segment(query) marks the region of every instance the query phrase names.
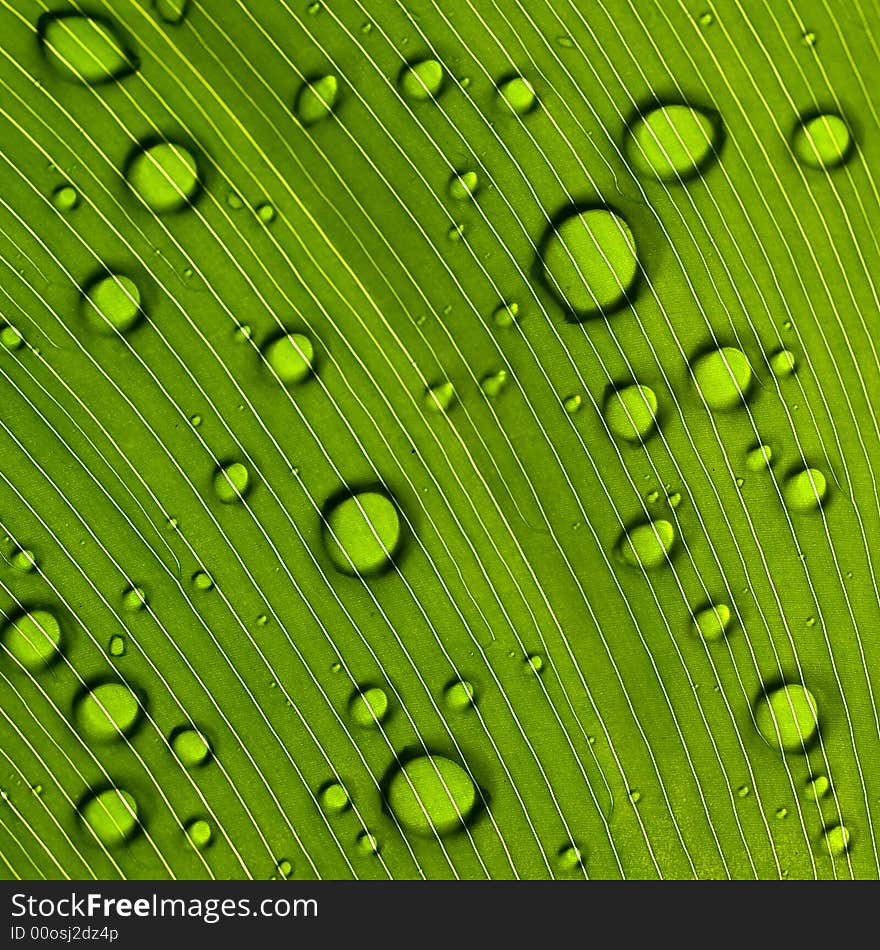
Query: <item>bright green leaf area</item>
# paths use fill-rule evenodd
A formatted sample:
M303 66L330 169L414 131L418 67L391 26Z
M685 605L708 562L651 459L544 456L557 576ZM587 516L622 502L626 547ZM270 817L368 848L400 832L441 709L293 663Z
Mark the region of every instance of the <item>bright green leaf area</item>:
M12 878L878 878L880 742L878 353L880 34L865 4L562 0L331 2L217 0L68 3L0 2L0 383L0 874Z

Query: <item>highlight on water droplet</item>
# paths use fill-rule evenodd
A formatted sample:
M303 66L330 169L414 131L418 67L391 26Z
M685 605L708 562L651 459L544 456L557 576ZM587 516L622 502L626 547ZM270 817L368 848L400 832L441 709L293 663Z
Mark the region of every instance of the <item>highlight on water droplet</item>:
M748 452L746 458L746 465L749 470L753 472L760 472L770 467L773 455L771 447L766 444L762 444L755 447Z
M39 608L22 612L7 623L2 631L2 642L7 651L27 669L33 671L44 669L57 659L61 649L62 637L60 625L55 615L47 609Z
M180 143L168 141L160 141L141 145L126 166L125 177L134 193L154 212L161 214L182 210L193 201L199 190L201 182L198 164L192 152Z
M444 835L462 828L477 810L478 790L466 770L452 760L438 755L429 754L414 758L402 765L393 773L387 786L387 801L392 812L404 829L419 835Z
M295 115L304 126L309 126L329 116L333 111L337 102L339 91L339 84L336 76L328 74L311 80L304 83L297 94L294 106Z
M472 199L478 190L479 184L478 174L475 171L469 170L454 175L449 183L448 189L450 197L458 201L466 201Z
M609 208L598 207L590 209L569 211L549 229L542 243L541 253L542 273L548 288L566 309L567 318L576 322L601 314L610 314L631 302L638 282L640 270L634 236L624 218Z
M113 335L126 332L137 324L143 315L140 292L134 281L124 274L108 273L99 277L86 287L81 302L81 314L88 324L102 334Z
M806 467L790 475L786 480L783 486L783 499L786 505L790 510L801 513L811 512L821 507L827 497L828 487L827 479L819 469Z
M357 725L364 728L372 728L380 725L387 715L389 704L387 695L384 690L378 687L367 687L358 691L351 699L349 703L349 714L353 722Z
M351 576L371 576L380 574L389 569L400 549L403 534L400 516L396 505L385 491L377 489L343 494L332 499L325 508L322 527L323 542L327 553L337 570Z
M538 100L534 87L529 80L521 76L511 76L501 81L497 87L498 98L501 103L518 115L523 116L529 113L537 106Z
M263 356L268 366L285 386L302 382L312 374L315 360L314 346L310 338L302 333L288 333L271 341L263 350Z
M457 679L446 686L444 690L444 699L448 707L453 710L458 712L463 711L471 707L475 704L475 688L469 681L462 679Z
M186 826L186 834L191 843L198 849L206 848L211 842L213 837L213 832L211 826L207 820L203 819L191 819Z
M410 63L404 67L399 77L399 86L403 95L410 100L422 102L427 101L438 96L444 86L445 74L443 67L437 60L428 58Z
M624 533L618 545L618 555L628 566L639 567L647 570L657 568L667 563L675 540L675 528L668 520L658 519L634 526Z
M855 142L850 127L843 117L834 113L814 113L803 117L796 126L792 138L792 148L797 159L805 166L816 169L829 170L844 164L855 152Z
M454 387L452 383L448 381L444 381L431 385L426 390L422 402L423 408L428 411L434 413L442 413L448 411L452 406L456 399L456 395Z
M728 605L721 603L707 606L695 612L693 616L694 632L704 640L713 641L722 639L729 630L732 619L732 612Z
M121 845L133 837L138 827L138 807L135 798L128 792L123 789L112 787L89 795L80 806L79 813L85 825L104 846L111 848Z
M103 742L118 740L131 734L140 719L142 708L137 696L126 686L121 683L107 682L95 686L82 695L76 705L76 719L78 727L90 741Z
M209 760L212 752L210 744L206 736L198 729L192 726L183 726L177 728L170 736L171 747L183 765L188 768L194 768L206 764Z
M723 137L720 117L714 112L700 110L684 104L673 104L654 106L641 114L630 124L626 138L625 149L628 160L638 174L655 177L665 182L683 182L698 176L717 158Z
M603 414L606 424L613 435L626 441L637 443L645 441L654 431L657 421L659 403L655 392L650 387L634 383L616 387L608 391L603 404Z
M824 829L824 844L829 854L833 857L840 857L846 854L850 848L851 842L851 835L848 829L840 823Z
M337 782L331 782L322 788L319 794L320 805L324 812L330 815L340 815L350 807L350 797L348 792L344 786Z
M73 210L79 205L79 196L75 188L69 184L62 184L55 188L52 194L52 201L54 206L61 212L68 212Z
M241 501L249 489L250 477L248 470L242 462L230 462L219 467L213 478L213 486L216 497L224 504L231 504Z
M755 723L760 734L769 745L784 752L804 752L817 734L819 724L817 703L812 693L801 684L787 684L775 688L762 694L755 706Z
M748 396L753 382L752 369L746 356L742 351L734 347L725 346L700 355L693 363L691 369L696 386L709 408L715 410L731 409L741 405Z
M781 378L791 375L795 371L797 359L794 353L789 350L783 349L779 349L772 354L769 359L769 364L774 377Z
M37 22L37 33L42 51L48 63L63 77L91 85L97 85L120 79L134 72L140 63L122 36L118 27L109 20L102 17L69 12L43 14Z
M153 5L157 14L163 21L173 24L179 24L185 17L189 6L190 0L153 0Z

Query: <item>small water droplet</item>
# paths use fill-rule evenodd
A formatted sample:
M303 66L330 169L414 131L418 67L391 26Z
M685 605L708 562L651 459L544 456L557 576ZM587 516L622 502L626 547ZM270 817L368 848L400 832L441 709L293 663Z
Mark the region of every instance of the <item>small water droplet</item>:
M387 694L380 687L368 687L357 692L351 699L349 703L349 714L356 725L366 728L372 728L380 725L387 715L389 704Z
M777 819L785 819L788 815L788 809L785 807L781 807L776 810L775 815Z
M732 613L728 605L722 603L708 606L695 612L693 619L694 629L696 634L706 640L713 641L722 639L728 631L732 620Z
M735 483L737 487L738 488L742 488L744 486L745 482L744 478L740 477L735 478Z
M226 205L232 210L239 210L244 207L244 201L235 191L229 191L226 196Z
M32 791L35 796L41 796L43 792L43 786L40 784L36 784L32 786Z
M42 51L48 63L63 76L90 85L98 85L120 79L134 72L139 64L137 58L123 40L115 25L104 17L64 12L43 14L38 21L37 31Z
M717 115L698 110L683 104L670 104L657 107L639 116L629 128L625 146L628 160L637 172L670 183L683 182L700 174L717 156L722 137L720 120Z
M826 849L832 857L840 857L847 853L850 847L851 841L851 835L849 831L845 826L838 824L826 829L824 833L824 841Z
M705 11L699 16L698 20L699 24L703 27L707 27L711 26L714 22L714 14L710 11Z
M247 324L239 324L234 331L234 338L237 343L245 343L250 341L253 337L253 331L251 326Z
M477 789L467 772L453 760L437 755L424 755L413 759L400 767L388 784L387 795L389 806L400 824L408 831L422 835L443 835L461 828L475 811L478 798Z
M472 684L468 680L460 679L449 684L444 691L444 698L446 703L449 708L455 711L462 711L469 708L475 704L475 690Z
M479 181L477 173L473 171L466 171L453 176L449 183L448 189L450 197L458 201L466 201L474 197L479 187Z
M534 88L530 81L520 76L515 76L502 81L498 86L497 90L499 101L515 113L522 116L532 111L537 105L537 96Z
M488 398L495 398L501 393L508 383L508 373L504 368L494 373L486 375L481 381L480 385L483 392Z
M21 548L17 548L12 553L10 557L10 562L13 569L20 573L26 574L31 573L36 569L37 563L34 553L30 550Z
M756 705L755 720L758 731L768 744L784 752L804 752L818 731L818 706L812 693L800 684L790 684L776 688L760 697Z
M583 855L581 850L575 844L571 843L561 848L558 854L558 863L560 870L571 872L583 866Z
M630 790L628 794L629 799L632 804L637 804L641 799L641 793L637 790Z
M820 470L813 468L805 468L787 477L783 487L783 498L787 507L793 511L804 513L816 510L823 504L827 495L828 486L826 478Z
M305 126L309 126L331 115L336 105L339 92L339 84L335 75L326 75L304 84L300 89L295 100L294 111L300 122Z
M198 428L201 424L203 420L201 416L197 414L195 414L190 417L190 421L193 426L194 427Z
M637 525L625 532L619 544L618 552L624 563L630 566L646 569L653 569L666 564L675 540L675 529L669 521L660 519Z
M509 327L513 325L517 322L519 315L519 306L517 302L502 303L493 313L493 320L496 325L503 328Z
M342 784L334 782L324 787L321 791L319 796L321 807L325 813L332 815L338 815L347 810L350 805L350 797L348 792Z
M0 325L0 343L5 349L13 351L19 349L22 345L24 341L22 334L14 327L8 324Z
M805 797L809 800L821 799L827 795L830 789L830 783L826 775L818 775L808 781L805 787Z
M141 704L133 692L127 687L119 683L110 682L98 685L81 697L76 706L76 715L78 727L90 740L98 742L107 742L120 739L133 731L141 715Z
M195 728L187 726L179 728L173 732L170 739L172 748L177 757L186 768L194 768L205 764L211 756L211 747L209 741L202 732Z
M189 205L195 197L200 187L199 167L193 154L185 147L179 143L167 141L145 146L138 151L128 164L126 171L126 178L134 193L152 210L158 214L162 214L181 210Z
M427 388L422 402L424 409L430 412L445 412L449 410L454 403L456 398L455 390L451 382L445 381L433 385Z
M647 493L646 497L646 501L651 504L656 503L659 499L660 495L659 491L655 489Z
M256 206L255 209L256 214L259 220L266 224L270 224L275 220L277 213L273 205L267 202L263 202Z
M289 879L293 872L293 866L291 861L287 859L280 859L276 865L278 873L283 879ZM314 4L312 6L318 6L320 5Z
M745 354L739 349L732 347L722 347L699 356L692 365L693 378L701 395L710 409L721 410L734 408L742 404L748 395L753 381L751 367Z
M86 287L81 303L81 313L85 320L98 332L109 335L125 332L133 327L143 316L140 291L132 279L125 275L111 273L100 277Z
M187 12L190 0L154 0L153 4L156 11L160 18L166 22L173 24L179 24L184 18Z
M845 163L853 154L855 145L852 133L846 121L839 115L831 113L809 115L800 120L793 133L792 146L795 155L800 162L808 167L823 170L832 169Z
M450 241L457 242L463 240L465 231L464 225L459 223L460 224L454 224L447 230L447 237Z
M198 571L193 575L192 580L195 587L201 591L208 591L212 589L214 585L213 579L211 577L206 571Z
M607 394L604 404L603 413L607 426L613 435L630 442L644 442L653 432L657 423L658 400L654 391L649 387L637 384L632 384L613 389Z
M770 466L772 459L772 450L770 446L766 444L762 444L750 450L746 457L746 465L749 470L755 472L759 472L765 470Z
M378 854L380 847L378 838L373 834L365 830L357 836L356 846L359 852L365 856L369 856Z
M817 37L816 32L809 30L803 32L801 38L802 44L808 47L814 47L817 42Z
M535 673L540 673L544 666L544 660L542 656L536 653L537 654L532 654L526 657L526 665L529 670Z
M436 59L425 59L407 65L400 74L399 83L402 94L410 100L422 102L427 101L439 95L444 84L445 73L441 64Z
M815 616L810 616L805 623L809 627L813 627L816 625L817 621Z
M124 638L120 635L112 635L109 641L108 648L109 654L114 657L120 657L125 655L126 647Z
M360 30L362 34L366 35L372 32L373 28L373 24L368 21L361 24Z
M62 184L55 188L52 195L52 200L54 205L59 211L68 212L75 209L79 203L79 196L75 188L68 184Z
M138 806L133 796L125 790L113 787L88 796L78 810L85 824L103 845L110 847L115 847L124 843L134 836L138 826Z
M782 378L790 375L794 372L796 365L796 355L787 349L780 349L770 356L769 363L773 375L778 378Z
M214 491L219 501L225 504L229 504L241 501L247 492L250 484L250 478L249 473L245 465L239 462L231 462L220 467L214 475L213 484Z
M401 520L396 506L388 495L377 490L347 494L340 500L334 500L324 514L323 533L324 546L335 567L343 573L354 576L367 576L379 574L388 569L399 550L402 538Z
M572 415L579 411L583 403L583 397L579 394L573 394L563 399L563 407L568 414Z
M268 615L264 613L257 616L256 620L257 626L263 627L267 625L269 620Z
M745 798L749 796L750 792L749 786L745 785L741 785L737 790L737 795L741 798Z
M143 609L147 603L147 597L145 591L139 587L130 587L123 592L122 599L122 605L125 610L131 612L135 612Z
M57 657L61 648L62 637L59 622L53 613L46 609L35 609L22 613L7 623L2 632L3 645L16 660L29 670L34 671L48 667Z
M211 843L213 836L213 832L210 823L203 819L192 819L186 826L186 832L187 836L191 842L196 848L201 849L205 848Z
M342 665L338 662L334 662L330 668L332 673L338 674L342 669Z
M310 338L303 333L288 333L270 342L262 353L268 366L284 385L291 385L302 382L312 374L315 357L314 347Z
M570 49L574 48L575 44L571 37L567 35L561 35L556 37L556 41L557 45L565 49Z

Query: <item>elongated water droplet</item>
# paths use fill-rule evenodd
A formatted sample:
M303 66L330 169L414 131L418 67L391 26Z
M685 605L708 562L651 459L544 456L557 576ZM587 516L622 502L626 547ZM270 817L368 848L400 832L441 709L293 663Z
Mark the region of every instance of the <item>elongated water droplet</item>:
M247 492L250 484L250 478L249 473L245 465L239 462L231 462L220 467L214 475L213 485L215 494L219 500L225 504L229 504L241 501Z
M804 513L816 510L822 505L826 497L828 488L827 481L823 473L815 468L805 468L788 477L783 486L783 498L787 507L791 510Z
M389 705L387 694L380 687L369 687L360 691L353 696L349 704L349 713L354 723L361 727L368 728L376 727L383 721L387 714Z
M795 155L802 164L815 169L832 169L845 163L854 152L854 141L851 130L846 122L840 115L829 113L805 117L795 128L792 144Z
M89 325L102 334L113 335L118 332L123 333L135 326L142 316L140 291L132 279L122 274L108 274L99 278L87 287L82 299L81 310L82 315Z
M428 387L423 398L423 407L430 412L445 412L449 410L454 403L456 396L452 382L445 381Z
M752 383L752 371L748 359L742 351L733 347L722 347L699 356L693 364L692 369L694 380L703 398L710 409L717 410L731 409L741 405L748 396Z
M421 102L429 100L439 95L444 84L445 74L442 66L436 59L426 59L407 65L400 74L399 83L402 94L408 99Z
M475 811L478 799L477 789L467 772L458 764L447 758L436 755L426 755L414 759L402 766L391 778L387 792L388 804L397 819L406 830L421 835L444 835L462 827Z
M150 209L159 214L177 211L187 207L195 197L200 187L200 173L195 157L185 146L174 142L159 142L142 147L129 162L126 171L126 178L133 191Z
M632 442L644 442L652 433L656 425L658 406L658 400L654 391L649 387L637 384L632 384L613 389L606 397L603 411L604 417L610 431L617 437Z
M309 126L329 116L335 108L339 91L339 84L335 75L326 75L304 84L298 92L294 107L295 114L303 125Z
M2 637L3 645L23 666L32 671L40 670L50 665L59 655L62 641L61 628L55 615L46 609L35 609L20 614L4 627Z
M727 632L731 623L732 615L730 608L725 604L718 604L708 606L694 613L693 622L696 634L706 640L721 640Z
M115 847L129 840L138 828L138 809L137 802L131 794L121 788L110 788L88 797L80 807L80 814L85 824L102 844L108 847Z
M110 639L108 646L108 651L111 656L116 657L120 657L125 655L126 649L125 641L123 637L119 635L113 635Z
M285 385L292 385L303 381L311 375L315 357L313 344L309 337L301 333L289 333L271 342L265 347L263 355L268 365Z
M350 575L368 576L382 573L389 568L400 547L402 535L401 521L397 508L389 496L380 490L353 493L333 502L324 515L323 538L325 548L335 567L343 573Z
M582 866L583 862L583 855L581 849L572 843L565 846L558 852L558 865L560 870L570 872L576 870Z
M95 687L81 697L76 707L77 723L83 734L93 741L106 742L120 739L132 732L140 717L141 705L134 693L127 687L119 683L105 683Z
M566 412L570 415L577 413L580 409L584 400L580 394L573 394L563 399L563 406Z
M494 398L501 394L508 383L509 375L506 369L501 369L493 373L487 375L481 380L480 385L484 394L490 398Z
M657 107L638 117L630 127L626 142L626 153L629 161L637 172L668 182L681 182L697 176L716 158L721 139L721 126L719 117L681 104L671 104Z
M501 103L518 115L523 116L532 111L537 105L538 99L534 88L530 81L520 76L514 76L502 81L498 86L498 98Z
M669 521L659 519L632 527L623 536L619 544L619 555L627 565L651 569L664 565L668 559L675 540L675 529Z
M503 328L509 327L513 325L517 322L519 315L519 305L515 302L509 302L501 305L493 312L493 320L496 325Z
M184 766L188 768L194 768L205 764L211 756L211 747L209 741L201 731L192 727L182 727L172 732L171 741L172 749Z
M92 85L96 85L117 80L136 71L139 62L122 38L116 26L107 19L67 12L44 14L38 22L38 34L42 50L49 64L66 78Z
M784 752L803 752L818 732L818 706L812 693L799 683L782 686L762 695L756 704L755 721L759 732L768 744Z
M830 783L826 775L819 775L808 781L805 787L804 794L807 799L813 801L820 799L826 796L830 789Z
M458 201L466 201L472 198L476 193L479 182L477 173L473 171L466 171L456 175L450 180L449 187L449 193L450 197Z

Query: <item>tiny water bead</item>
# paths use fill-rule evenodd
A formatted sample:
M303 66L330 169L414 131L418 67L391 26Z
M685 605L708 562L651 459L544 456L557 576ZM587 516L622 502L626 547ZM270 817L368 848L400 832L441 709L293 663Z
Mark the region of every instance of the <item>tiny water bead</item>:
M203 819L193 819L186 826L186 832L187 836L191 842L196 848L201 849L205 848L211 843L213 836L213 832L210 823Z
M843 164L850 158L854 150L854 141L849 125L841 116L833 113L810 115L801 120L796 127L793 135L792 144L794 154L801 163L808 167L822 170L834 168Z
M641 793L637 790L629 790L628 796L629 800L633 805L637 804L641 799Z
M104 683L92 689L79 700L76 709L76 716L78 727L90 740L102 742L117 740L131 733L140 718L141 712L141 705L134 693L127 687L119 683Z
M619 544L618 552L623 561L628 565L645 569L653 569L664 565L668 559L675 540L675 529L668 520L659 519L638 525L625 532Z
M544 658L539 654L532 654L526 657L526 667L532 672L539 673L543 670L544 664Z
M498 98L501 103L518 115L522 116L527 114L535 108L538 101L536 92L530 81L520 76L515 76L502 81L497 88Z
M501 369L493 373L488 374L481 379L480 384L481 389L486 396L490 398L494 398L501 394L508 384L509 378L509 373L505 369Z
M639 174L655 177L665 182L683 182L701 173L716 158L721 139L721 126L718 117L683 104L670 104L657 107L639 116L630 127L626 142L626 152L629 162Z
M581 849L574 844L569 844L560 849L558 856L558 865L560 870L571 872L583 866L583 855Z
M821 506L826 499L828 488L827 479L819 469L813 468L805 468L787 477L783 487L783 498L786 505L790 510L800 513L806 513L815 510Z
M516 323L519 316L519 305L515 302L501 304L493 313L493 321L499 327L506 328L512 326Z
M804 31L802 34L801 41L804 46L811 47L815 47L817 40L817 34L813 31Z
M765 470L770 466L772 459L772 450L769 445L763 444L754 448L747 453L746 460L746 465L749 470L753 472L759 472Z
M179 24L185 17L189 6L190 0L154 0L153 5L157 14L163 21L173 24Z
M292 385L302 382L310 376L313 370L315 354L313 344L309 337L301 333L289 333L271 342L265 347L263 355L268 366L283 384Z
M200 186L200 177L198 165L192 153L183 145L173 142L161 142L141 148L129 162L126 172L126 178L133 191L150 209L159 214L177 211L189 205L194 198Z
M635 239L626 221L618 214L607 208L571 212L550 230L544 241L542 262L544 275L549 288L577 321L593 316L613 312L628 302L637 282L639 268Z
M60 651L62 638L60 625L54 614L45 609L35 609L23 613L9 622L3 629L2 640L6 650L28 670L35 671L45 668L55 660Z
M408 64L402 71L399 78L400 90L405 97L411 100L421 102L427 101L435 97L441 92L445 78L445 73L441 64L436 59L425 59L420 61Z
M241 501L247 492L250 482L249 472L245 465L239 462L231 462L220 467L214 475L213 484L214 491L219 501L225 504L231 504Z
M73 210L79 205L79 196L75 188L68 184L62 184L55 188L52 194L52 202L57 209L62 212L68 212Z
M840 857L847 853L850 847L851 841L851 835L848 829L840 823L826 829L824 833L824 841L826 849L832 857Z
M422 402L423 408L427 411L435 413L442 413L448 411L454 403L456 398L455 390L453 385L450 381L445 381L428 387L425 392Z
M37 565L36 557L34 553L28 549L18 548L10 554L10 563L13 569L19 573L26 574L33 573Z
M780 807L775 811L775 815L777 819L785 819L788 815L788 809L785 807Z
M447 686L444 691L444 699L447 706L454 711L463 711L473 706L475 702L475 688L469 681L462 679L455 681Z
M805 797L809 800L815 800L820 799L826 796L830 789L830 783L826 775L819 775L809 780L806 785L804 791Z
M138 826L138 809L137 802L131 794L121 788L109 788L87 798L80 808L80 815L85 824L102 844L108 847L113 847L123 844L133 836Z
M330 815L338 815L347 810L350 805L350 796L344 786L338 783L331 783L322 789L319 796L320 804L324 812Z
M353 576L367 576L379 574L390 566L400 547L402 536L402 527L399 513L392 499L382 491L363 491L343 497L325 513L322 532L325 549L333 564L340 572Z
M136 587L130 587L123 592L122 599L122 605L123 609L129 612L135 612L143 609L147 603L147 597L145 592L142 588Z
M797 361L795 354L788 350L784 349L776 350L770 357L769 362L770 368L774 376L778 378L782 378L790 375L795 371Z
M444 835L463 827L476 808L478 797L477 788L465 770L450 759L437 755L424 755L407 762L392 776L387 792L388 804L396 818L406 830L422 835Z
M732 620L732 613L730 607L725 604L717 604L706 607L694 613L693 622L696 634L705 640L714 641L722 639L728 631Z
M389 703L386 692L378 687L370 687L359 691L351 699L349 703L349 713L354 723L362 728L371 728L379 725L387 715Z
M448 189L450 197L457 201L466 201L472 199L476 193L479 185L479 181L477 173L473 171L466 171L453 176L449 183Z
M655 392L648 386L633 384L616 388L607 394L603 408L603 414L607 425L613 435L626 441L637 443L645 441L653 432L657 422L658 400Z
M90 85L96 85L120 79L136 70L139 64L137 58L126 44L116 26L104 18L73 13L50 13L42 16L38 22L37 32L42 50L49 64L62 76Z
M183 765L188 768L194 768L205 764L211 756L211 747L208 740L200 730L190 727L185 727L175 731L171 737L171 747Z
M753 381L752 370L747 358L741 350L733 347L722 347L699 356L692 365L693 378L699 391L709 408L715 410L732 409L742 404L748 395Z
M140 290L132 279L124 275L111 273L98 279L86 288L82 301L81 312L87 323L100 333L111 335L129 330L139 321L142 315Z
M126 649L125 641L123 637L119 635L112 635L108 645L108 651L111 656L116 657L120 657L125 655Z
M329 116L335 108L339 92L339 85L336 75L326 75L305 83L300 89L296 97L294 108L295 115L304 126L310 126Z
M803 752L816 735L818 728L818 706L812 693L800 684L783 685L761 696L755 708L755 720L758 731L768 744L784 752Z

